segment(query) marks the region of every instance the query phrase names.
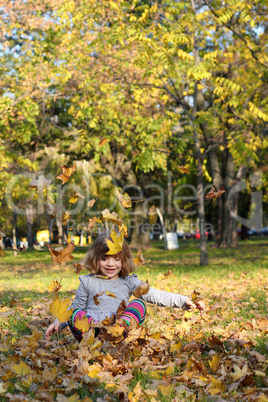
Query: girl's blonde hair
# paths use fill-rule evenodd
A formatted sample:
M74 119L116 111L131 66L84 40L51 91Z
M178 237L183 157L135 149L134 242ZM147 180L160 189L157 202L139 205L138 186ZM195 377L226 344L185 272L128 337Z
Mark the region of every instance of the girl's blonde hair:
M100 273L99 268L99 261L109 250L106 240L112 240L110 236L110 232L106 232L99 234L91 246L89 251L83 261L86 267L91 273L98 274ZM122 269L119 274L119 276L124 277L131 273L135 270L136 266L135 267L133 256L127 243L124 239L122 249L118 254L120 256L122 263Z

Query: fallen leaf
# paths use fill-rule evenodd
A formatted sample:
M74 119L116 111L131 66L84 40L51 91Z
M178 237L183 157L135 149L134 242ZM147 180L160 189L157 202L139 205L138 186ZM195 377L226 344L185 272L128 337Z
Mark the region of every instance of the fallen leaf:
M220 359L217 353L216 353L212 356L212 360L210 361L209 362L210 367L213 373L214 373L218 370L220 362Z
M52 261L55 263L64 263L69 261L73 259L74 258L71 254L75 248L73 243L72 242L68 244L66 248L62 249L61 251L57 251L57 250L52 248L49 244L46 244L49 249L49 251L51 255Z
M62 185L66 183L69 179L76 169L76 165L72 166L73 167L68 168L64 165L61 166L62 170L62 174L58 175L57 178L57 179L62 180Z
M11 365L11 370L19 376L24 376L28 374L32 373L32 369L24 362L22 360L17 364L15 364Z
M53 300L50 306L49 305L49 310L53 316L59 320L60 322L64 322L68 321L72 313L72 309L68 307L70 307L71 303L69 299L65 299L61 301L58 296L59 295L55 295Z
M138 253L136 258L134 258L134 264L137 266L144 265L145 263L145 261L141 250L139 248Z
M103 291L101 292L100 292L93 296L93 298L95 305L99 305L100 303L100 299L99 301L98 297L103 295L104 293L104 291Z
M52 181L51 179L46 179L46 177L42 175L41 175L37 178L39 179L35 179L31 180L31 181L28 186L31 188L39 189L42 190L50 186L50 185Z
M107 295L107 296L115 298L117 298L115 295L115 293L110 292L107 290L105 290L105 292Z
M142 281L141 281L141 282L140 286L137 287L133 293L134 296L138 298L139 297L142 295L144 295L148 293L150 288L150 286L147 280L146 282Z
M105 254L110 255L114 255L120 252L122 249L124 238L124 232L122 231L118 234L113 230L112 229L110 236L112 240L107 239L106 242L109 249L109 251Z
M212 376L210 377L211 381L211 382L208 387L208 391L210 395L216 395L224 392L225 391L225 387L223 383L219 380Z

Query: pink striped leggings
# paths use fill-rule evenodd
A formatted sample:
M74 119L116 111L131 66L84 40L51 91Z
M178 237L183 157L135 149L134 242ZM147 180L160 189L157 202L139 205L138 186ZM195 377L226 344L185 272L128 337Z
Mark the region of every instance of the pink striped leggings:
M142 300L138 299L134 299L134 300L130 302L123 313L119 318L124 320L129 327L131 320L134 320L138 325L142 325L144 322L146 314L146 308L145 304ZM89 315L83 310L75 309L72 314L68 323L71 331L77 341L78 339L79 343L82 340L83 334L75 325L76 320L81 318L86 315L88 318L88 322L91 323L98 322L94 318ZM95 336L98 334L97 327L95 330Z

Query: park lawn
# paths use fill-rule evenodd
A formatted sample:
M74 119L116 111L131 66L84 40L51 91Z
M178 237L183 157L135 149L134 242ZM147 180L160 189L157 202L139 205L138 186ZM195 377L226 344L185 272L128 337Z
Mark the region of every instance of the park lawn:
M46 327L53 319L48 310L54 295L48 292L48 287L52 280L62 280L59 296L72 299L79 284L79 275L88 273L84 271L76 275L71 262L60 266L52 263L48 251L27 251L14 257L10 250L1 262L0 283L0 322L2 347L0 351L0 400L8 400L14 395L23 395L31 399L35 394L41 398L61 398L74 396L72 400L85 400L90 396L93 400L109 395L114 400L127 396L130 401L149 400L173 400L175 396L181 400L209 400L221 396L227 400L235 398L242 400L264 400L267 387L268 338L268 257L267 253L268 239L263 238L240 243L237 249L222 250L209 247L209 267L200 267L198 241L181 241L179 250L166 251L161 242L152 243L152 249L144 251L146 265L137 268L137 273L141 279L148 280L151 286L172 292L202 298L208 309L201 317L198 311L190 312L148 305L148 315L145 326L147 333L141 333L128 344L128 352L124 349L125 340L107 351L102 349L90 352L90 362L94 375L87 374L88 383L72 372L81 370L77 359L78 347L66 329L48 345L43 338ZM75 248L73 262L78 262L85 256L86 248ZM19 373L17 368L23 360L32 370ZM56 357L57 376L53 375L51 349ZM35 347L29 347L29 335L35 338ZM64 353L68 362L67 368L60 357ZM113 368L106 363L110 358ZM25 355L20 350L23 345L25 349ZM42 334L37 337L36 329ZM104 358L108 352L109 359ZM79 385L71 386L72 382Z

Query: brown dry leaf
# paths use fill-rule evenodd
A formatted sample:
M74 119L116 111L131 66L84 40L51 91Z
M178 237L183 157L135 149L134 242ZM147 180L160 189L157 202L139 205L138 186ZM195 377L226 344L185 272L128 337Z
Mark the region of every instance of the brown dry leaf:
M132 206L131 199L128 195L124 195L120 193L118 189L116 189L115 192L115 194L117 198L121 205L125 208L130 208Z
M118 225L122 225L124 223L121 219L120 221L118 214L115 212L109 213L111 212L107 209L106 209L102 211L103 218L101 218L105 221L109 221L114 224Z
M144 265L145 263L145 261L141 250L139 248L138 253L136 258L134 258L134 264L137 266Z
M104 291L103 291L101 292L100 292L93 296L93 298L95 305L99 305L100 303L100 299L99 301L98 297L103 295L104 293Z
M74 258L71 254L75 248L73 243L72 242L68 244L66 248L62 249L61 251L57 251L57 250L52 248L49 244L46 244L49 249L49 251L51 255L52 261L55 263L64 263L69 261L73 259Z
M91 208L92 206L93 208L94 203L95 205L96 199L91 199L93 200L88 201L87 206Z
M0 230L0 240L4 237L7 235Z
M215 199L221 196L225 191L222 185L219 191L216 191L215 187L213 186L210 191L206 194L205 198L208 199Z
M50 186L52 181L51 179L46 179L46 177L42 175L41 175L37 178L39 179L34 179L29 183L28 187L42 190Z
M94 217L91 219L89 219L88 230L91 231L93 227L94 227L96 223L102 223L102 220L100 218Z
M73 265L74 269L74 271L77 275L78 274L83 270L81 269L85 268L85 264L83 263L74 263Z
M179 169L184 173L190 174L189 173L189 172L188 168L187 168L183 166L179 166Z
M47 203L43 203L44 206L46 207L47 213L50 217L54 218L56 217L57 209L56 205L54 204Z
M105 138L102 138L99 143L98 146L99 147L109 142L109 139Z
M150 288L150 286L148 282L148 279L146 282L142 281L141 282L140 286L137 287L133 293L134 296L137 297L141 297L139 296L144 295L148 293Z
M57 279L53 280L52 281L48 287L48 291L54 293L58 292L62 287L61 283L62 281L62 277L59 283Z
M62 174L58 175L57 178L57 179L62 180L62 185L66 183L69 179L76 169L76 165L72 166L73 167L68 168L64 165L61 166L62 170Z

